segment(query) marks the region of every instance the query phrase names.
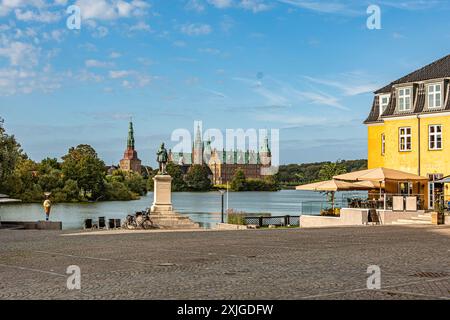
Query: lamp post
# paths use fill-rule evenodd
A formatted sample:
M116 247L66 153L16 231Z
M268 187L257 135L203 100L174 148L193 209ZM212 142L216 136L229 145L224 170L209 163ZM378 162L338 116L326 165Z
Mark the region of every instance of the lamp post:
M219 190L219 191L221 195L221 222L223 225L224 221L224 198L225 190Z

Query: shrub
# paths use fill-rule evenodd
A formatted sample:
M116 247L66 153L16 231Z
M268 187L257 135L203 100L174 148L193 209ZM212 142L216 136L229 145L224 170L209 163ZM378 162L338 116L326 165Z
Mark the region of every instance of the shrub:
M228 224L242 225L246 225L246 221L245 220L246 214L243 212L239 212L233 210L233 209L229 209L227 213L228 220Z

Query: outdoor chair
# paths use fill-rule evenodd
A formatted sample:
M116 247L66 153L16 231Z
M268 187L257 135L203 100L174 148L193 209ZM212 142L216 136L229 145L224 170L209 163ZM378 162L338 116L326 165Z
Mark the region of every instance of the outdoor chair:
M108 229L115 229L116 225L115 224L115 219L109 219L108 222Z
M85 230L90 229L92 230L93 229L93 225L92 221L93 223L92 219L85 219L84 224L84 228Z
M107 225L106 227L106 218L104 217L99 217L98 226L99 229L106 229Z

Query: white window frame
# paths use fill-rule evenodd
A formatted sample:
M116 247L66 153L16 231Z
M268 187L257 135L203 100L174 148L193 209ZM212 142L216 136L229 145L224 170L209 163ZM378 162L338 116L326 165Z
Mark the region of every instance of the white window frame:
M428 109L438 109L442 108L443 102L443 85L440 83L435 83L427 85L427 105ZM437 87L439 87L439 91L436 91ZM439 95L439 99L438 101L438 97Z
M411 111L413 103L412 98L412 94L413 88L411 87L404 87L402 88L398 88L398 111L400 112L404 112ZM407 109L407 102L409 102L409 106ZM408 90L409 94L405 94Z
M384 133L382 133L381 136L381 155L383 156L385 155L386 147L386 138Z
M443 148L442 129L442 125L429 125L429 130L428 128L429 136L429 150L442 150ZM440 145L438 144L439 142L439 137L440 139ZM440 129L438 133L438 128Z
M384 112L388 106L390 102L390 94L379 95L379 115L381 116ZM383 99L384 99L387 98L387 103L385 104L383 104Z
M411 127L403 127L399 128L399 151L402 152L408 152L412 151L412 131ZM409 143L408 142L409 139ZM409 144L409 148L408 147Z

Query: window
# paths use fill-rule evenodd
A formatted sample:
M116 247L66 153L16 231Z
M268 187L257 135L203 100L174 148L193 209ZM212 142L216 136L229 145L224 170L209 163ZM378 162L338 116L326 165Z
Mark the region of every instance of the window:
M384 157L385 153L385 136L384 132L381 136L381 153Z
M442 85L440 84L433 84L428 86L428 108L430 109L437 108L441 108L442 106Z
M398 185L399 193L402 195L412 195L413 193L413 184L410 182L399 182Z
M412 89L410 88L403 88L398 90L399 98L398 97L399 104L398 109L400 112L409 111L411 110L412 102L411 95Z
M379 97L380 101L380 116L384 113L386 109L389 104L390 100L390 95L382 95Z
M412 145L412 140L411 129L410 127L406 127L404 128L400 128L399 131L399 149L401 152L410 151L412 150L411 143Z
M442 148L442 126L440 125L430 125L429 128L429 149L432 150L441 150Z

